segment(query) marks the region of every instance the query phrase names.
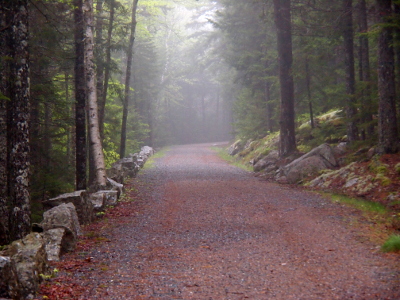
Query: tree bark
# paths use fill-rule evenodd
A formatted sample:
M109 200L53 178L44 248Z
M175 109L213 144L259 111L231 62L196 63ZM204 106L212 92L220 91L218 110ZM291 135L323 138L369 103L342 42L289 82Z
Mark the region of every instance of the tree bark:
M31 216L29 187L30 161L29 128L30 120L29 65L28 38L29 36L28 17L28 0L16 0L10 2L10 28L11 32L10 37L11 58L10 77L10 101L7 101L8 125L7 129L8 143L8 181L7 185L8 189L8 199L11 206L9 227L11 240L21 239L30 232L30 217Z
M273 113L272 111L271 98L270 83L267 79L264 84L264 88L266 107L266 123L268 132L271 133L273 132L272 123L272 117Z
M96 78L94 62L94 50L93 21L93 0L84 0L84 17L86 29L85 32L85 66L86 86L88 109L89 140L89 146L91 159L93 163L94 179L91 183L100 188L106 186L106 175L104 157L99 128L97 99Z
M396 76L396 87L397 109L397 116L399 116L400 114L400 30L399 26L396 26L394 30L394 35L395 43L394 41L395 49L395 56L396 64L395 68ZM400 18L400 4L398 3L394 3L394 11L395 17L394 15L395 20L399 20ZM398 123L398 131L400 128L400 123ZM399 117L397 117L397 121L400 122Z
M75 33L75 67L74 71L75 75L75 127L76 161L76 190L84 190L87 186L87 179L86 172L87 160L86 137L86 90L85 79L84 40L85 36L84 31L83 4L82 0L74 0L74 11Z
M294 87L292 71L292 44L291 21L290 0L274 0L275 23L277 32L278 55L279 63L279 75L281 99L280 124L280 144L279 148L280 156L283 157L287 156L296 151L295 129L294 96Z
M97 18L96 19L96 40L95 42L96 46L95 51L96 49L96 53L97 80L96 87L97 91L98 107L99 112L98 113L99 124L100 136L103 141L104 135L104 118L101 118L101 109L100 104L103 98L104 80L104 53L105 55L103 44L102 46L103 40L103 4L104 0L97 0L96 11Z
M387 26L392 15L391 0L377 0L377 10L379 22L382 24L378 39L378 81L379 103L379 113L378 124L379 144L378 149L380 153L396 153L399 149L399 139L397 127L395 83L394 57L393 40L393 30L391 26Z
M315 127L314 120L313 107L312 103L311 86L311 76L309 70L309 63L308 56L305 61L306 82L306 86L308 99L309 105L310 123L312 129L316 128Z
M352 4L352 0L343 0L343 15L342 19L343 27L344 49L344 61L345 67L347 103L346 104L347 130L347 134L348 142L351 143L358 139L358 131L356 126L356 122L355 118L357 113L356 107L355 94L355 79L354 56L354 46L353 27L352 12L353 8Z
M7 14L8 10L5 6L0 6L0 28L4 28L4 30L0 31L0 54L0 153L3 153L0 156L0 245L8 244L10 240L9 229L9 222L8 187L7 154L8 150L7 133L7 103L10 99L9 74L9 63L4 58L11 56L9 49L9 28L7 30L9 15Z
M135 38L135 33L137 21L136 20L136 12L137 8L138 0L133 0L132 14L131 29L128 49L127 50L127 64L125 82L125 88L123 108L123 114L121 132L120 156L121 159L125 156L126 146L126 128L127 124L128 110L130 95L130 85L131 73L133 54L133 46Z
M365 0L360 0L358 7L358 19L360 36L359 39L359 80L365 83L366 85L362 92L362 103L361 107L362 119L363 123L368 123L366 133L364 129L362 133L363 139L373 134L373 125L371 125L372 120L371 87L370 89L371 81L371 77L369 57L369 41L367 36L365 35L368 31L367 9Z
M104 136L104 123L105 107L107 98L108 88L108 83L110 78L111 60L111 41L113 28L115 8L115 0L110 0L110 13L109 20L107 37L106 46L106 54L104 70L104 84L101 97L99 97L99 103L98 101L99 111L99 116L100 132L101 136Z

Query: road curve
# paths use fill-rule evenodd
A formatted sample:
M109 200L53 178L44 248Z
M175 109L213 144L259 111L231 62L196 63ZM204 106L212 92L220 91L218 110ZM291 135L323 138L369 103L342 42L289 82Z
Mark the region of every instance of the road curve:
M171 147L164 157L157 159L154 167L143 170L136 179L141 196L133 204L136 211L134 215L106 230L104 235L110 240L91 252L92 258L107 266L101 274L93 275L91 287L87 292L89 299L315 299L400 299L399 270L398 256L381 254L377 246L361 239L347 224L352 212L336 204L332 204L314 193L301 191L286 186L261 181L249 173L228 164L216 156L208 144Z

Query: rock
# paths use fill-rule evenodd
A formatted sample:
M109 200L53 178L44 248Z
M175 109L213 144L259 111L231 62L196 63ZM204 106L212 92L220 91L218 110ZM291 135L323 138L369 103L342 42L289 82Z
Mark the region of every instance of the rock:
M40 225L45 231L56 228L65 228L69 230L76 237L82 234L80 225L77 213L75 207L73 203L63 203L59 205L48 210L44 212L43 216L43 220Z
M114 190L101 190L103 191L99 191L99 193L101 192L103 193L105 198L104 203L105 207L109 206L113 206L117 205L118 197L118 191Z
M20 240L14 241L9 248L9 253L11 257L11 262L15 267L19 285L19 291L10 291L10 296L14 299L34 299L36 292L38 291L41 280L40 274L48 274L47 256L44 241L40 233L32 233Z
M116 164L114 163L111 167L111 168L106 170L107 177L111 179L116 182L123 184L124 180L123 172L121 164Z
M310 156L312 157L307 157L299 161L292 166L291 167L289 172L287 172L286 178L289 183L295 183L304 179L305 178L316 175L322 170L327 168L325 163L323 159L319 156Z
M253 170L256 172L258 172L276 163L279 159L279 152L275 150L272 150L268 155L261 159L254 165Z
M123 194L124 190L124 185L115 181L110 178L107 178L108 183L108 187L113 191L116 191L117 193L117 198L118 198Z
M359 178L349 178L351 179L347 180L344 186L344 188L348 188L353 186L357 184L359 180Z
M312 187L327 189L332 189L341 191L351 195L358 196L364 196L366 195L379 185L379 181L378 181L372 176L368 174L367 170L359 169L364 167L359 166L354 162L338 170L331 171L324 174L312 180L308 185ZM358 174L366 174L361 176Z
M342 142L340 143L336 146L333 149L334 154L338 156L343 155L347 152L347 144L346 142Z
M93 211L93 205L88 197L88 193L84 190L80 190L82 191L77 191L70 193L63 194L55 198L50 199L43 202L44 209L49 209L59 205L63 203L70 203L74 204L79 220L80 225L89 223L92 221L94 216Z
M281 168L281 173L286 176L289 183L295 183L305 178L305 177L317 175L321 170L326 169L332 169L337 166L337 162L334 156L332 148L327 144L323 144L300 157L292 161L292 162Z
M90 194L89 198L92 203L94 208L94 212L96 213L104 210L105 204L105 195L104 193L99 191L99 192L94 193Z
M143 146L141 149L140 154L144 155L148 158L153 155L154 155L154 149L152 147L148 146Z
M371 147L368 151L367 153L367 157L368 159L372 159L375 154L376 154L376 150L375 147Z
M6 256L0 256L0 298L9 298L12 294L15 299L20 299L19 290L19 284L15 264L12 264L10 257Z
M241 140L238 140L228 148L228 154L232 156L236 155L237 153L241 151L243 147L242 142Z
M104 211L104 209L108 206L114 206L117 204L118 196L118 191L114 190L101 190L97 192L90 195L90 199L94 207L94 211L97 212Z
M287 177L285 176L279 176L275 178L276 182L277 182L281 184L287 184L288 182Z
M77 242L77 236L82 234L76 211L74 205L71 203L64 203L45 212L43 216L44 218L41 224L42 227L45 231L43 236L45 241L45 247L47 254L49 260L55 261L59 260L60 255L74 250Z
M147 156L134 154L127 157L123 158L112 164L111 168L106 171L108 177L119 183L123 184L125 179L128 177L135 177L145 161L144 156L147 160Z
M73 251L76 246L76 239L74 235L73 235L71 231L65 228L56 228L45 231L43 235L45 242L45 248L47 255L48 261L59 261L61 255L67 252Z

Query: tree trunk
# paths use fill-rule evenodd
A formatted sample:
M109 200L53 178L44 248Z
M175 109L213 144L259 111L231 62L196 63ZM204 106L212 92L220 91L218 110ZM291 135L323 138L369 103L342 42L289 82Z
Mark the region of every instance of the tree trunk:
M103 42L103 15L102 17L103 11L103 4L104 0L97 0L96 11L97 16L96 23L96 43L95 41L96 46L95 51L96 49L96 53L97 80L96 87L97 91L98 107L99 113L98 111L99 124L100 136L103 141L104 135L104 118L100 119L101 109L100 104L103 98L104 78L104 48L102 44Z
M131 29L128 49L127 50L127 64L125 82L125 88L123 108L123 114L121 132L120 156L121 159L125 156L126 146L126 130L128 113L128 109L130 97L130 85L131 73L133 54L133 46L135 38L135 33L137 21L136 20L136 12L137 8L138 0L133 0L132 14Z
M89 141L90 154L95 174L94 179L91 183L98 187L106 187L106 175L104 157L99 128L97 99L96 78L94 62L94 51L93 22L93 0L85 0L84 5L84 16L86 28L85 41L85 65L86 85L88 108Z
M110 78L111 60L111 42L113 27L115 8L115 0L110 0L110 12L108 29L106 45L106 57L104 69L104 85L102 90L102 94L99 98L98 107L99 105L99 116L100 132L101 136L104 136L104 124L105 106L107 97L108 89L108 83Z
M287 156L296 151L295 129L294 96L294 87L292 71L292 44L290 0L274 0L275 23L277 32L278 55L279 63L279 75L281 99L280 124L280 144L279 148L280 156L283 157Z
M10 240L9 231L9 214L10 214L8 202L8 187L7 154L8 150L7 135L7 103L10 99L9 74L9 63L4 58L11 56L8 45L9 45L9 30L5 28L7 27L9 15L7 15L8 10L5 6L0 6L0 28L4 28L0 33L0 113L0 153L3 153L0 156L0 245L8 244Z
M74 0L74 10L75 32L75 71L74 69L75 77L75 121L76 167L76 190L82 190L86 189L87 183L86 170L87 160L86 137L86 88L85 81L84 40L85 36L84 31L83 6L82 0Z
M359 44L360 49L359 52L359 80L365 83L366 85L362 92L362 104L361 106L362 120L364 124L368 124L367 126L366 135L364 129L362 133L363 139L373 134L373 125L369 124L372 122L372 119L371 88L370 89L371 81L369 55L369 41L367 36L365 35L368 31L367 9L365 0L360 0L358 10L359 33L360 31Z
M398 116L400 115L400 29L397 25L394 29L394 35L395 43L394 41L395 49L395 53L396 67L395 65L396 73L396 88L397 108L398 108L397 115ZM394 3L394 11L395 17L394 15L395 20L399 20L400 18L400 4L396 3ZM398 125L398 130L400 127L400 123L398 123ZM399 122L400 121L398 117L398 121Z
M355 89L355 79L354 56L354 47L353 28L352 11L353 9L352 4L352 0L343 0L343 14L342 21L343 27L344 49L344 58L345 68L347 101L346 106L347 128L347 134L348 142L351 143L358 139L358 133L355 119L357 112L356 108Z
M310 123L312 129L314 129L315 128L313 110L312 100L311 91L311 76L309 70L309 63L308 58L307 56L305 63L306 81L307 94L308 98L309 105Z
M392 15L391 2L390 0L376 0L377 5L379 22L382 24L379 35L378 42L378 78L379 108L378 130L379 138L379 152L384 153L396 153L399 149L399 139L397 127L396 109L395 82L394 57L393 42L393 31L392 27L387 25Z
M272 112L271 99L270 88L270 84L268 80L266 80L264 85L264 89L266 106L266 115L267 123L266 121L267 126L267 130L270 134L271 133L273 132L272 123Z
M30 167L30 151L29 138L30 110L29 76L28 29L28 0L16 0L10 2L10 27L11 32L10 39L11 57L10 80L10 101L7 101L8 121L7 133L8 139L8 198L11 205L9 229L11 240L21 239L30 232L30 218L31 214L30 207L29 181Z

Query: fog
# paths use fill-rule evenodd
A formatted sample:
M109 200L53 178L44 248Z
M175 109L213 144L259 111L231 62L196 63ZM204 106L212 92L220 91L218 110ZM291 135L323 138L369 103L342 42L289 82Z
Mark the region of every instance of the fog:
M219 54L220 41L214 27L210 21L217 10L217 3L208 1L169 1L169 5L162 9L156 20L157 24L146 24L146 13L149 9L143 8L138 12L140 21L144 21L144 26L138 28L138 33L135 41L134 78L132 83L135 91L135 109L140 116L144 116L143 121L149 123L153 134L149 138L148 144L156 145L193 143L222 141L231 139L231 115L232 103L230 81L229 75L231 71Z

